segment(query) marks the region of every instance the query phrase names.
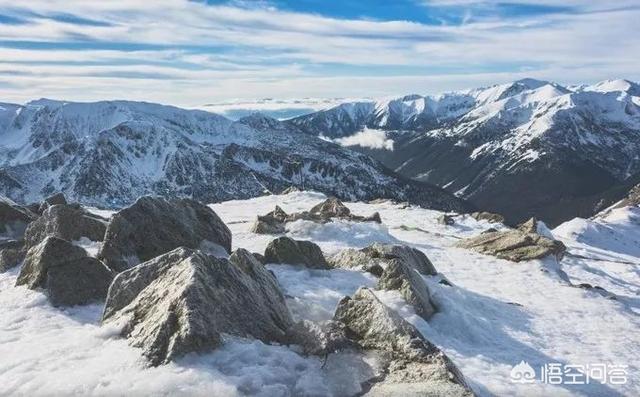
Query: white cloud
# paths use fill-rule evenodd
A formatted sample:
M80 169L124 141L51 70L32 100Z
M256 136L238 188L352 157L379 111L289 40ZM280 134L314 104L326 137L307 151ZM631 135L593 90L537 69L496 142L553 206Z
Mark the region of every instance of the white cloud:
M392 139L388 139L385 131L365 128L364 130L347 137L334 139L332 141L346 147L353 146L359 146L374 149L383 149L392 151L394 146L394 142Z
M113 97L164 102L192 107L229 98L370 96L403 94L408 92L429 93L501 82L527 76L549 79L566 83L589 82L613 77L640 78L636 59L640 49L635 27L640 10L629 8L634 2L623 0L615 4L619 11L602 11L603 5L575 0L564 2L545 0L543 4L581 7L582 12L517 18L512 20L486 19L463 24L435 26L403 21L388 22L329 18L317 15L287 12L267 7L210 6L197 2L166 0L159 6L157 2L116 0L102 2L32 0L21 6L43 15L71 9L78 17L105 22L110 26L89 26L31 17L29 25L0 25L0 40L51 42L51 48L18 49L0 48L0 84L3 88L1 100L22 102L30 98L45 96L77 100L93 100ZM476 6L496 2L469 0L426 0L429 5ZM79 51L57 43L72 41L81 36L88 49ZM0 0L0 9L15 10L15 2ZM90 48L90 42L96 42L108 49ZM104 43L123 43L121 49ZM337 65L327 70L323 65L327 63ZM347 69L358 66L355 72Z

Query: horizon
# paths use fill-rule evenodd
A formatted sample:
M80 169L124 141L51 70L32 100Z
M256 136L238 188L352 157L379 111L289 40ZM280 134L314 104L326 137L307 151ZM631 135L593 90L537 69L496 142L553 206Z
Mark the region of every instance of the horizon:
M509 3L489 0L403 0L390 4L380 0L339 2L270 0L266 1L165 1L162 6L121 1L104 3L34 1L20 7L5 0L0 1L0 79L4 102L21 103L44 97L76 102L92 102L111 98L169 104L192 109L232 99L250 101L268 97L277 99L393 97L415 92L428 95L509 82L526 77L559 82L563 85L584 84L619 78L640 81L634 54L640 53L640 42L635 36L634 21L640 14L640 4L634 0L619 1L615 5L589 4L576 0L566 2L517 0Z

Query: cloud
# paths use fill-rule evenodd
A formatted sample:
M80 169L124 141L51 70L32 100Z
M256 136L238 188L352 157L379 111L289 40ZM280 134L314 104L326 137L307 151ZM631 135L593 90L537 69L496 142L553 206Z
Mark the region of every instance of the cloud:
M334 139L332 141L346 147L353 146L360 146L365 148L391 150L392 151L394 147L394 142L392 139L388 139L385 131L365 128L364 130L347 137Z
M612 5L574 0L536 2L544 12L533 12L531 1L445 0L414 1L435 15L455 15L460 18L444 18L442 23L428 23L417 20L391 20L320 15L310 8L307 12L285 10L267 2L233 2L209 5L202 2L165 0L160 8L155 2L113 0L104 2L32 0L18 5L12 1L0 0L0 76L12 86L3 90L3 100L20 102L33 97L49 96L73 100L90 100L120 97L158 101L192 107L229 98L350 96L357 97L417 92L428 93L500 82L528 76L569 83L588 82L613 77L640 78L636 60L640 47L635 30L636 21L640 14L636 1L621 0ZM496 13L486 12L497 7L502 11ZM60 14L61 9L74 11Z

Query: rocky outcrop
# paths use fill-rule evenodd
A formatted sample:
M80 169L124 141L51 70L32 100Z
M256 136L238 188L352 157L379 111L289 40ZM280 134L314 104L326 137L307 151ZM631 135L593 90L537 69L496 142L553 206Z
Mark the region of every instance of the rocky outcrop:
M111 268L117 271L121 271L182 246L194 249L202 248L204 243L210 249L212 244L221 247L221 250L230 253L232 236L229 229L213 210L199 202L189 199L169 199L147 196L139 199L132 205L120 211L113 216L107 228L103 244L98 256Z
M304 220L319 223L326 223L334 219L338 219L357 222L372 222L381 223L381 217L377 212L368 217L360 216L352 214L349 209L341 201L336 198L330 198L315 206L309 211L305 211L300 213L288 214L278 206L270 213L258 217L251 230L253 233L268 234L283 234L286 230L285 226L287 222L293 222L297 220Z
M392 259L388 264L378 281L377 288L385 290L397 290L409 304L413 306L417 314L427 320L436 312L436 306L431 297L429 289L421 275L404 261L399 259Z
M0 273L8 270L20 264L24 259L26 254L26 250L24 240L6 240L1 242L0 243Z
M64 240L71 241L80 240L83 236L94 241L100 241L104 238L107 221L99 216L89 213L77 204L58 204L50 206L43 212L41 216L30 224L25 233L25 240L28 248L36 246L48 236L56 237Z
M537 221L533 218L518 227L518 229L503 231L486 231L475 237L463 240L457 244L458 247L470 249L481 253L516 262L528 260L540 259L550 255L555 256L559 261L563 256L566 250L566 248L562 242L543 236L537 233Z
M348 249L339 252L328 259L331 266L336 268L355 269L366 271L376 275L381 275L383 270L387 267L390 262L394 260L400 260L410 268L414 269L420 273L426 275L436 275L437 272L434 266L423 252L412 247L399 245L375 243L360 250Z
M251 232L259 234L281 234L285 232L285 224L287 221L288 215L277 205L273 211L262 216L258 216L256 221L252 227Z
M118 274L110 288L103 317L103 323L116 323L124 327L122 333L132 345L141 348L145 356L153 366L168 362L187 353L211 350L222 344L222 334L254 338L267 342L286 343L286 332L293 324L283 296L278 287L275 277L247 251L239 250L233 253L230 260L214 257L201 252L181 247Z
M438 223L444 225L449 226L455 224L455 220L453 216L447 214L443 214L438 217Z
M490 212L483 211L479 212L472 212L471 217L478 221L483 220L485 220L491 223L504 223L505 220L503 216L499 214Z
M14 203L7 199L2 199L0 202L0 234L11 239L19 239L23 237L28 224L34 220L37 216L29 210Z
M377 353L384 364L385 371L382 375L372 381L373 385L366 395L371 396L389 396L393 395L414 396L473 396L472 392L466 384L463 376L447 356L434 345L425 339L417 329L379 301L372 291L362 287L351 297L346 297L341 300L335 312L334 321L341 323L348 338L365 351Z
M80 305L105 298L113 276L112 272L99 261L88 256L85 250L57 237L48 236L37 245L28 250L15 285L26 285L29 289L43 288L47 290L51 302L55 305Z
M330 268L319 246L312 242L308 241L295 240L288 237L280 237L271 241L266 248L264 256L265 263L278 263L300 265L310 268L317 269L328 269Z
M41 214L47 209L52 206L57 205L61 205L68 204L68 203L63 193L58 193L44 199L39 208L39 213Z

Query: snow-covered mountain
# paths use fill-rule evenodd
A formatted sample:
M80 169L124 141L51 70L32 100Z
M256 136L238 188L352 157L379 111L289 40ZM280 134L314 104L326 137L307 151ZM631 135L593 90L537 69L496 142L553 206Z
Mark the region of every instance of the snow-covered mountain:
M431 96L414 95L377 101L343 104L331 109L292 119L288 123L307 133L343 142L362 131L375 129L394 142L383 149L372 149L363 144L361 150L376 157L391 168L408 177L437 184L471 201L479 207L503 213L510 222L517 222L534 214L554 224L578 216L591 215L599 209L600 193L625 185L640 172L640 85L626 80L609 80L591 86L565 87L554 83L530 79L524 79L508 84Z
M402 178L368 157L315 137L303 134L271 118L255 115L234 122L216 114L148 103L121 101L110 101L91 103L72 103L42 99L24 105L0 104L0 192L19 202L33 202L55 191L61 191L74 200L93 205L116 207L130 203L142 195L186 196L209 202L260 196L267 190L278 192L292 185L319 190L342 198L363 200L383 197L409 201L436 208L463 209L464 202L438 188Z

